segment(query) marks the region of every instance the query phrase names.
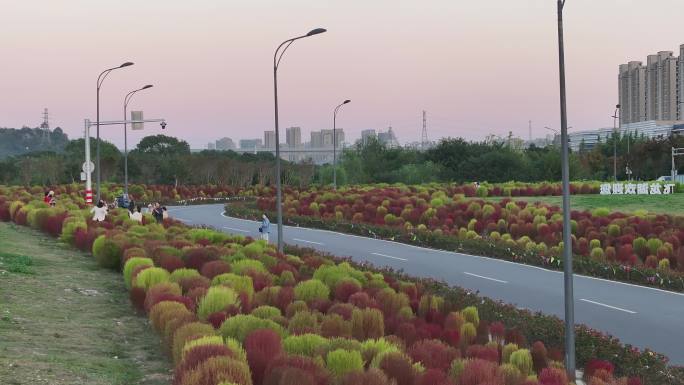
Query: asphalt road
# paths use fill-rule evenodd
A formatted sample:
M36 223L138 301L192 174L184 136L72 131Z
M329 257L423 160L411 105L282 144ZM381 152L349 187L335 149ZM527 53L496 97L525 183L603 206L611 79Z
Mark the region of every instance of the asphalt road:
M340 256L350 256L357 261L368 261L377 266L390 266L415 276L436 278L472 290L478 290L482 295L514 304L519 307L563 317L563 276L561 272L489 258L424 248L393 242L321 230L284 226L284 239L286 243L315 248ZM574 281L575 295L575 320L598 330L614 335L624 342L640 348L648 348L669 356L672 364L684 365L684 294L671 292L584 276L575 275ZM231 233L258 237L258 222L223 216L223 205L203 205L169 208L170 215L190 225L207 225ZM277 236L276 226L272 225L270 241L275 244Z

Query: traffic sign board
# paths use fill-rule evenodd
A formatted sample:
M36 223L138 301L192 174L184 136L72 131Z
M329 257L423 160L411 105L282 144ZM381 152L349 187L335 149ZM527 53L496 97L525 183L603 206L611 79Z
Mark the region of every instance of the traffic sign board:
M82 166L82 171L84 172L88 172L92 173L94 171L95 165L91 160L88 165L88 162L84 162ZM89 169L88 167L89 165Z

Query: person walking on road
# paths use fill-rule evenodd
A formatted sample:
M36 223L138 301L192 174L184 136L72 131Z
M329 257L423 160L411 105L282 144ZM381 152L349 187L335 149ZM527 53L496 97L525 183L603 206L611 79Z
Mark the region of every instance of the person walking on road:
M261 234L261 239L266 240L264 241L269 242L270 224L270 222L266 214L262 214L262 220L260 228L259 226L259 231Z

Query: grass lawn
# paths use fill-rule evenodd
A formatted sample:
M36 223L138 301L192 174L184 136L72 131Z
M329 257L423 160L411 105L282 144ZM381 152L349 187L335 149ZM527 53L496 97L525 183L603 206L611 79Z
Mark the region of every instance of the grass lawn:
M656 196L648 195L601 195L597 194L589 195L573 195L571 198L571 208L574 210L592 210L596 208L604 207L614 211L619 211L627 213L637 210L645 210L655 213L665 213L675 215L684 215L684 193L676 194ZM521 200L531 202L540 202L552 205L560 206L562 201L560 196L542 196L538 197L513 197L514 200ZM486 200L497 201L504 199L499 197L490 197Z
M99 268L91 256L73 250L38 232L0 222L0 385L28 384L70 385L75 384L142 384L146 385L169 384L171 376L170 366L157 337L144 317L137 316L129 303L121 274Z

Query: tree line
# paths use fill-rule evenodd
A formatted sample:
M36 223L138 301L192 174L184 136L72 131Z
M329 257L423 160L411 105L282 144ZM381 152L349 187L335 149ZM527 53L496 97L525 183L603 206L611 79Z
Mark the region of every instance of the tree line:
M271 153L239 154L233 151L217 151L209 150L193 153L186 141L163 135L155 135L144 137L128 155L128 170L130 183L179 185L184 184L206 184L229 185L245 187L257 184L269 185L275 182L274 162L275 158ZM45 185L79 182L81 177L81 171L85 156L85 138L68 141L62 151L38 151L8 157L0 161L0 184ZM124 176L124 154L112 143L102 140L100 146L101 180L122 183ZM283 161L283 182L290 185L306 186L312 183L316 170L312 162L296 164ZM96 140L91 138L91 157L94 163Z
M460 183L476 181L503 182L514 180L523 182L556 181L561 180L561 158L559 146L538 147L533 145L523 150L512 149L505 143L469 142L461 138L448 138L441 141L434 147L424 151L402 148L390 148L371 138L363 142L358 142L351 148L345 150L338 165L338 184L389 183L401 183L414 184L434 182L453 182ZM580 151L570 153L570 176L572 180L613 180L614 143L617 148L617 179L627 180L627 166L632 170L632 180L652 180L671 173L671 147L684 147L684 137L679 136L648 138L642 136L617 134L599 142L589 150L585 144L581 144ZM332 180L332 167L324 166L319 172L321 181ZM683 162L679 161L677 165L680 171L684 171Z
M556 181L561 180L561 160L558 146L537 147L533 145L523 150L512 149L504 143L469 142L461 138L446 138L427 151L402 148L391 148L372 138L344 150L338 163L337 184L394 183L417 184L433 182L449 182L462 183L475 181L504 182L513 180L525 182ZM244 187L258 184L270 185L275 183L274 157L271 153L241 154L231 151L206 150L192 153L187 142L164 135L144 137L128 155L129 179L131 183L179 185L184 184L212 184ZM672 147L684 147L684 137L678 136L650 139L634 135L624 136L616 135L598 143L590 150L582 143L580 151L570 153L570 171L572 180L611 180L613 175L613 144L617 146L617 167L619 180L627 180L626 167L631 168L633 180L653 180L670 173ZM64 146L10 156L0 161L0 184L44 185L79 182L84 158L84 139L66 140ZM314 184L328 184L332 182L332 165L315 166L311 161L296 163L282 161L283 184L302 187ZM111 142L101 141L101 176L103 181L122 182L124 173L123 153ZM92 158L95 152L95 140L91 139ZM678 165L683 172L681 160Z

